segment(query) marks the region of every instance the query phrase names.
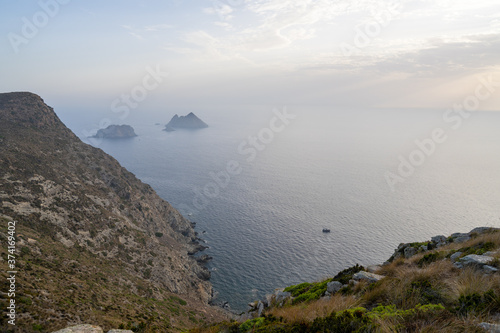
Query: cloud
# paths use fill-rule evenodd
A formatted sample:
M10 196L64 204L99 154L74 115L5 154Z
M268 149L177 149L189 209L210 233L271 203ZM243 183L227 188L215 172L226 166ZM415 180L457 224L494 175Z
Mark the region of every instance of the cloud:
M352 72L370 74L381 77L388 75L400 75L404 77L419 77L434 78L458 75L467 75L473 72L479 72L500 66L500 33L495 34L480 34L461 36L454 38L431 38L424 42L415 42L411 47L407 47L411 42L403 40L401 46L392 45L388 48L392 52L383 52L371 54L361 52L346 58L333 53L327 53L311 58L309 63L300 64L298 69L303 71L324 72ZM382 45L379 50L385 49Z
M234 17L230 14L232 14L234 10L230 5L224 4L219 1L213 1L213 7L203 8L203 12L210 15L218 15L220 19L220 20L225 21L230 20Z

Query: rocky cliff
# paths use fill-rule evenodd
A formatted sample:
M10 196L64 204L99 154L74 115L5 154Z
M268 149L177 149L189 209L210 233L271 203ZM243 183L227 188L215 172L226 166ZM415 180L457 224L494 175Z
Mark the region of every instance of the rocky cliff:
M128 327L139 327L144 331L183 329L197 323L209 322L223 315L206 304L212 296L212 288L208 280L210 273L189 256L201 248L192 224L167 202L161 199L149 185L143 183L103 151L83 143L62 123L52 109L37 95L23 92L0 94L0 235L3 246L7 238L7 221L16 221L17 323L15 327L7 324L5 314L0 321L2 331L50 331L74 324L89 322L98 324L105 328ZM0 263L2 293L7 290L7 247L2 246ZM5 311L8 298L3 293L0 306Z

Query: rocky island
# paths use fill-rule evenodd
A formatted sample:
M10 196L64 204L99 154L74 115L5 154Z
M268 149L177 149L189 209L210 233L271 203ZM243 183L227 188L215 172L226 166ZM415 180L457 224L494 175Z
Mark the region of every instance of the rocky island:
M136 136L134 129L129 125L109 125L107 128L103 129L99 129L95 136L93 137L98 138L117 139L137 137Z
M165 126L164 131L170 132L176 129L199 129L206 128L209 126L199 118L192 112L185 116L174 115L170 122Z

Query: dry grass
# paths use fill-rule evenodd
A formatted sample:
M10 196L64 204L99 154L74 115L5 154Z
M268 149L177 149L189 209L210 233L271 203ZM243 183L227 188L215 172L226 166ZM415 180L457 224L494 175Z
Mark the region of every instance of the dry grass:
M461 295L483 294L489 290L493 290L500 294L500 277L497 275L486 275L479 271L473 268L463 268L455 278L446 281L449 285L450 292L449 297L454 300L458 300Z
M398 264L392 264L385 271L390 272L390 276L382 280L373 288L369 288L363 296L366 302L373 305L380 304L395 304L398 308L407 309L412 308L425 301L420 293L423 291L418 288L414 288L414 285L421 285L425 283L429 283L436 294L436 298L443 297L449 293L449 286L446 281L453 278L457 271L449 261L441 261L435 262L427 266L421 268L408 261L404 265Z
M483 295L492 289L495 295L500 295L500 274L493 274L487 275L476 267L456 268L448 258L434 261L422 266L417 263L426 254L434 252L442 252L446 254L466 247L479 248L486 243L490 242L494 244L494 250L500 249L500 232L482 234L464 243L452 243L435 250L419 254L409 259L400 258L374 272L387 277L374 284L360 282L350 288L352 295L346 296L337 293L329 299L322 299L311 302L272 308L266 313L282 319L288 324L309 324L317 318L326 317L333 312L338 312L362 306L369 310L379 305L395 305L398 310L416 309L418 304L442 304L447 310L434 310L427 312L410 312L406 315L387 315L375 316L371 319L376 325L374 332L386 333L399 332L437 332L441 333L464 332L483 332L477 325L483 321L496 322L496 312L468 310L459 314L455 310L461 303L461 296L478 295ZM500 305L496 304L491 309L499 309ZM500 252L493 255L500 260Z
M332 296L329 300L322 299L308 303L291 306L287 306L279 308L274 308L268 313L278 317L283 317L286 322L294 324L311 322L318 317L323 317L327 316L333 312L336 312L345 310L363 305L361 300L352 296L344 296L337 294Z

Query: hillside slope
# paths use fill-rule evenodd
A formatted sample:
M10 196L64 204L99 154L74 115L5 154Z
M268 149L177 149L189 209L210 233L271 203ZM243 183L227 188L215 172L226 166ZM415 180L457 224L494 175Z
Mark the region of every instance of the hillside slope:
M100 325L104 328L133 327L148 331L190 327L194 324L223 318L221 312L206 305L212 296L212 288L208 280L210 273L189 256L201 248L191 223L167 202L161 199L149 185L144 184L103 151L83 143L62 123L54 112L39 96L29 93L0 93L0 220L2 245L0 263L2 292L7 291L7 221L16 220L17 292L17 331L21 332L54 330L73 324L88 322ZM12 328L3 314L1 323L2 331ZM8 299L6 294L2 294L0 307L5 311Z

